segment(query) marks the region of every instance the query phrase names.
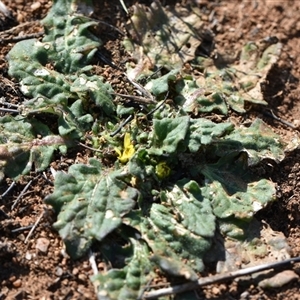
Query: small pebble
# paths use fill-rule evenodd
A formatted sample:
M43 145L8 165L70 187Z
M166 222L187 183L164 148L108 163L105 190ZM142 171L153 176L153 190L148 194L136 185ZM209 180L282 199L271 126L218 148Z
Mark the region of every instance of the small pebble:
M31 260L32 258L32 254L30 252L26 252L25 257L27 260Z
M294 271L290 270L286 270L286 271L281 272L270 278L265 279L258 283L259 287L266 289L271 288L271 289L275 288L279 288L293 280L295 280L299 278L299 277Z
M212 288L212 292L214 295L218 295L220 292L219 288L218 287L214 287Z
M86 271L87 271L91 268L89 264L90 263L84 262L82 266L82 269Z
M31 6L31 10L33 11L37 10L41 7L41 3L39 2L34 2Z
M72 273L75 277L79 272L78 268L74 268L72 271Z
M61 277L63 274L63 269L61 267L57 267L56 270L55 274L56 274L57 277Z
M18 11L17 16L16 18L19 23L22 23L23 22L25 17L24 14L23 15L20 11L19 13Z
M78 277L78 279L84 282L87 281L87 276L84 274L79 274Z
M91 299L95 296L89 292L85 292L83 295L85 299Z
M248 291L244 291L240 296L240 299L247 299L249 296L249 292Z
M23 234L19 234L17 237L19 240L24 241L25 239L25 235Z
M45 253L47 253L50 242L48 239L44 238L39 238L38 240L37 238L36 249L39 251Z
M21 279L18 279L16 280L11 284L16 288L17 288L21 287L22 283Z
M68 286L69 284L69 280L67 279L65 279L61 281L64 286Z

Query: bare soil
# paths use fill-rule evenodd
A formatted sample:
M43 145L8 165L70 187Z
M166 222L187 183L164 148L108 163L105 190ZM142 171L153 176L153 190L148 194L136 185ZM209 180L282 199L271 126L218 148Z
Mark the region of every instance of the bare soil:
M87 257L77 261L72 261L65 252L61 239L51 226L55 220L55 215L43 202L44 197L53 191L53 176L48 168L43 174L31 173L12 186L10 192L5 192L14 183L8 178L0 186L0 254L0 299L97 299L89 277L92 271ZM277 133L288 141L299 134L300 122L300 55L300 1L292 0L279 1L275 0L222 1L194 0L201 9L206 26L214 35L215 50L224 55L235 57L242 45L249 41L256 41L275 35L283 45L282 53L278 62L272 69L265 84L264 97L269 104L266 108L252 106L244 116L230 113L230 120L237 124L249 119L260 117ZM287 238L291 248L292 256L300 256L300 150L296 149L287 155L283 163L263 169L264 176L276 182L278 186L277 201L258 213L257 217L270 225L273 230L283 232ZM8 65L5 57L18 38L42 35L43 29L39 23L51 6L51 1L44 0L34 1L17 0L11 1L5 0L4 2L12 13L11 17L0 15L0 94L7 102L16 103L22 102L22 97L17 84L7 74ZM121 44L122 36L113 26L125 34L125 25L128 19L118 0L102 1L96 3L96 10L93 17L101 21L98 30L99 36L103 42L101 52L105 58L122 68L128 58ZM206 287L196 292L195 299L300 299L300 283L299 279L277 289L263 290L250 280L241 285L236 281ZM110 82L115 90L121 93L126 85L121 71L114 68L102 59L95 59L95 70ZM85 162L91 153L84 149L78 148L63 156L57 154L51 165L55 170L67 170L70 165L77 162ZM161 1L163 5L176 3L184 7L193 1L185 0L177 1ZM281 119L294 125L289 126L272 117L271 111ZM96 256L99 271L107 266ZM296 263L292 268L300 276L300 265ZM137 1L129 0L125 2L128 8ZM148 4L152 1L138 1ZM36 224L34 231L29 230ZM24 188L28 184L28 188L24 193Z

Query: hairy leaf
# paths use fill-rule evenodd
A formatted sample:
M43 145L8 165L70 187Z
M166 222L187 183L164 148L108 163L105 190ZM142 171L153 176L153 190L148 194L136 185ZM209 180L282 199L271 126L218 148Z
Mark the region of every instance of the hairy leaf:
M210 201L206 198L203 197L202 192L198 183L192 180L184 179L177 182L171 190L167 191L165 196L172 206L174 210L175 216L181 224L191 232L197 235L204 237L211 237L214 235L215 227L215 217L212 210Z
M215 139L224 136L230 132L234 129L233 125L230 123L221 123L217 124L207 119L201 118L197 118L199 119L194 119L190 121L191 124L189 128L188 147L191 152L197 152L202 145L207 145L211 143Z
M210 200L215 215L220 218L227 218L233 216L236 218L245 219L253 218L254 213L266 206L269 202L274 200L276 192L274 183L265 179L257 180L259 181L254 180L254 176L247 169L247 164L245 161L232 157L228 157L224 156L217 164L207 164L200 170L206 177L208 179L206 185L202 188L202 192L205 197Z
M113 90L109 83L104 83L100 77L95 75L80 74L80 75L73 83L70 90L78 95L81 99L85 100L89 98L94 101L95 105L103 109L103 110L108 116L114 112L115 108L113 103L111 94L113 93Z
M189 280L195 280L197 276L194 270L202 271L204 267L202 260L202 255L207 251L210 246L209 239L204 238L191 232L175 218L176 216L172 210L172 208L169 208L160 204L153 204L150 213L150 217L141 224L142 230L142 236L151 248L153 253L153 261L160 266L163 271L172 275L179 276L183 276ZM187 264L182 260L187 259Z
M1 160L0 167L0 181L6 175L10 177L15 178L22 174L27 174L31 169L34 164L36 171L43 171L50 163L54 151L59 149L63 152L66 152L66 147L72 145L72 141L57 135L53 135L47 126L35 120L27 121L22 116L13 117L8 115L0 118L0 156Z
M130 239L133 247L133 254L128 264L122 269L111 269L105 274L99 274L93 277L92 280L97 287L97 294L99 299L120 300L126 299L130 300L130 299L134 300L139 298L143 292L143 288L154 276L153 265L149 259L150 254L147 245L142 241Z
M154 133L152 141L152 147L149 151L150 154L160 155L164 153L174 153L177 149L178 144L183 141L185 137L188 130L189 124L189 117L187 116L178 117L176 118L165 118L161 120L154 119L153 124Z
M200 85L198 85L195 79L191 76L185 76L178 79L175 84L175 88L178 95L175 98L176 103L182 105L183 109L187 112L193 113L197 115L199 111L200 112L206 112L219 111L225 115L228 113L228 108L224 100L224 95L213 90L209 90Z
M93 13L91 1L86 1L85 5L76 0L55 0L49 12L42 22L45 28L46 34L43 40L44 44L48 51L48 60L53 63L56 70L61 73L70 74L86 67L90 62L100 44L99 38L92 34L89 28L98 24L94 21L84 15Z
M19 80L21 85L21 89L24 95L32 97L43 96L46 98L51 98L54 103L59 103L63 105L67 104L67 99L71 96L69 84L65 78L64 75L49 69L44 66L47 62L48 57L45 45L37 40L33 39L29 39L17 43L8 54L9 68L9 74Z
M96 160L90 159L90 165L71 165L68 175L60 171L56 176L55 181L55 190L53 194L46 198L46 202L52 205L58 214L58 220L53 226L58 230L64 241L71 256L74 257L80 257L90 246L93 240L101 241L105 236L120 226L122 222L122 217L132 209L135 205L138 194L137 190L128 186L121 179L121 171L117 171L106 174L101 171L101 165Z
M284 158L284 144L279 136L272 131L262 120L256 119L249 128L245 127L237 128L229 134L224 137L223 141L219 141L216 143L217 147L216 153L220 156L222 156L233 151L238 151L247 153L249 166L256 164L262 160L267 158L279 162Z
M179 182L173 188L162 194L162 197L166 202L162 204L153 204L151 208L149 218L145 220L142 225L142 236L148 243L152 250L153 254L152 260L158 264L165 272L177 276L183 276L190 280L195 280L197 277L194 270L201 271L203 267L202 257L210 246L210 238L214 237L215 225L215 217L212 211L209 200L202 197L200 188L196 182L184 180ZM183 263L182 259L187 259L187 263Z
M112 90L109 84L104 84L100 78L96 76L89 76L82 73L79 77L74 75L67 75L51 69L45 66L48 61L48 49L45 44L33 39L17 43L8 54L9 66L9 74L14 77L20 80L21 89L25 96L35 98L30 101L25 101L24 105L26 109L25 114L35 109L35 111L48 109L49 106L54 106L61 105L65 110L67 105L76 100L80 99L85 107L89 100L93 100L96 105L102 108L107 115L114 111L114 107L111 94Z
M167 93L169 90L169 83L170 81L174 81L176 80L176 76L179 71L180 70L171 70L170 72L156 79L151 80L145 87L148 90L155 96L159 96L159 95Z

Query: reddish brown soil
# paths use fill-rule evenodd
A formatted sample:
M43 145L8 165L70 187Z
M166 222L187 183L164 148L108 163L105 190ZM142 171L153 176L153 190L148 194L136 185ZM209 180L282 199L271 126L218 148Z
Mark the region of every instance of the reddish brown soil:
M0 200L0 299L96 299L93 287L89 280L92 271L87 257L77 261L71 261L66 254L61 240L51 226L55 218L50 208L45 206L42 199L53 190L53 177L48 169L42 174L32 173L24 177ZM299 134L298 129L300 125L300 89L299 85L300 73L300 1L292 0L279 1L275 0L248 1L194 0L201 7L206 25L214 34L216 51L234 57L245 42L256 41L269 36L277 36L283 46L281 57L268 76L264 93L265 100L269 103L268 108L249 109L248 113L242 117L235 114L230 115L231 121L238 123L248 118L260 117L276 132L288 141ZM285 160L272 168L263 170L266 176L278 184L278 200L270 205L258 214L258 218L267 222L273 229L284 233L288 240L293 256L300 256L300 170L300 150L295 150L288 154ZM52 1L43 0L35 1L16 0L12 1L3 1L12 12L12 19L0 15L0 96L16 104L22 100L18 87L7 74L7 63L5 56L14 44L13 38L31 34L39 34L42 30L39 22L47 13ZM243 286L234 281L224 284L209 286L197 292L198 299L300 299L300 281L294 281L279 289L263 290L250 280ZM102 22L99 27L99 37L104 41L102 53L116 64L122 66L126 60L126 55L121 45L122 36ZM124 26L128 18L122 9L118 0L110 0L98 5L94 17L118 28L124 32ZM57 155L52 164L55 170L67 170L71 163L85 161L90 153L82 149L76 149L65 156ZM112 84L115 90L122 91L125 84L122 78L122 72L116 70L101 61L95 61L97 73L101 74ZM270 109L279 117L293 124L295 128L290 127L271 117L267 113ZM12 211L11 207L29 181L33 181ZM2 195L13 182L8 178L0 187ZM39 243L50 243L45 252L39 250ZM27 238L30 230L25 227L33 225L39 221L33 233ZM99 270L105 268L104 264L96 257ZM294 269L300 276L300 265L294 264ZM182 0L177 2L184 7L190 0ZM127 0L126 4L129 8L135 1ZM164 4L177 1L162 1ZM152 1L139 1L147 4Z

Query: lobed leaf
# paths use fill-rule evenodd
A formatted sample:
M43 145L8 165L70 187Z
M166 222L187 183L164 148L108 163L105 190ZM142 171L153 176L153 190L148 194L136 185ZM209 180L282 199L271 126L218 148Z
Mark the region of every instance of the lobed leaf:
M112 89L109 84L105 83L98 77L94 75L92 76L84 74L76 75L67 75L51 69L45 66L49 59L48 49L45 44L33 39L17 43L8 54L9 66L9 75L16 78L20 81L21 89L24 95L33 98L33 100L25 101L25 115L34 110L36 112L60 105L66 110L68 105L75 101L81 100L83 106L87 106L89 101L93 100L96 106L101 107L105 113L109 115L114 112L114 106L111 95ZM81 116L87 112L82 111Z
M165 196L168 202L170 202L174 210L176 216L181 224L192 233L204 237L211 238L214 234L216 227L215 221L215 217L212 210L210 201L206 198L203 197L201 189L197 182L193 180L187 179L182 179L170 190L167 191Z
M32 97L44 96L46 98L51 99L53 103L59 103L63 105L67 105L67 99L71 96L70 91L70 86L64 75L53 70L51 70L45 67L48 60L48 54L44 44L35 39L30 39L19 42L15 45L8 54L9 68L8 72L10 76L14 77L20 81L21 90L25 96Z
M133 249L133 254L128 263L123 269L111 269L105 274L99 274L93 277L92 280L97 287L97 294L99 299L119 300L126 299L131 300L136 300L142 295L144 286L154 277L154 270L153 265L149 259L150 254L148 247L144 241L130 238Z
M51 8L46 17L41 21L44 26L46 35L43 39L44 44L48 51L48 61L53 63L56 70L61 73L66 74L72 74L86 67L90 62L101 43L98 37L97 37L91 33L90 28L97 25L97 23L84 15L93 13L91 0L80 4L80 1L74 0L54 0Z
M207 119L201 118L196 119L192 119L190 122L189 132L190 132L188 139L188 147L191 152L197 152L201 146L211 144L217 138L228 135L228 133L232 132L234 128L232 123L221 123L217 124Z
M199 271L203 270L203 265L202 258L204 254L210 246L210 239L214 236L215 226L215 219L208 199L203 198L199 185L194 181L190 181L186 179L179 182L171 189L162 193L162 199L167 202L160 204L152 204L149 217L141 225L142 236L148 243L152 250L153 254L152 260L158 264L164 272L177 276L183 276L190 280L195 280L197 277L195 270ZM187 261L185 264L183 260Z
M53 135L47 126L35 120L27 121L22 116L13 117L8 115L0 118L0 156L1 160L0 167L0 181L6 175L12 178L16 178L20 175L28 173L32 169L33 164L38 172L46 169L51 161L54 150L60 149L62 152L66 152L66 147L72 145L72 141L57 135Z
M58 214L57 221L53 226L58 230L66 245L68 251L72 257L80 257L88 250L94 239L100 241L106 236L122 224L122 217L132 210L136 203L138 196L138 191L130 187L121 179L122 175L120 170L106 174L102 171L100 163L92 158L89 165L71 165L68 175L60 171L55 178L55 188L54 193L47 197L45 201L53 206L55 210Z
M226 103L224 100L224 95L213 89L208 89L205 87L198 84L195 79L191 76L184 76L175 81L175 89L177 94L174 100L183 107L184 111L197 115L200 111L205 113L215 111L219 111L225 115L228 113L228 108Z
M256 119L249 128L245 127L237 128L229 134L224 137L223 141L219 141L217 144L217 149L216 153L220 156L233 151L245 152L248 157L248 166L255 165L264 159L270 159L279 162L284 158L284 148L285 146L280 137L275 133L260 119Z
M177 149L178 144L184 140L188 130L189 126L189 116L179 116L176 118L165 118L161 120L157 119L153 119L153 131L152 146L149 150L149 154L161 155L164 153L174 153Z
M275 199L276 191L274 183L265 179L255 180L254 176L247 170L247 162L234 155L230 156L228 155L219 160L217 164L208 164L201 168L201 172L206 176L206 184L201 189L203 197L210 200L214 215L224 223L220 228L225 235L237 237L243 235L243 231L239 227L247 220L251 220L256 212L260 210ZM238 221L240 219L242 223Z
M252 42L247 44L243 47L239 62L235 64L220 64L216 61L209 59L196 58L196 65L205 71L205 76L200 77L196 80L196 84L199 88L198 89L201 96L189 102L186 100L189 105L201 112L207 112L209 102L211 109L218 109L222 114L226 113L222 107L215 107L215 101L208 101L214 95L218 95L218 99L238 113L245 113L244 103L247 102L264 105L268 105L263 96L262 87L271 68L278 59L281 52L281 44L274 40L269 44L265 44L263 48L257 43Z
M195 270L202 271L204 267L202 259L205 252L209 249L210 245L209 239L193 233L187 228L177 219L173 209L160 204L153 204L151 207L149 218L145 218L143 223L141 225L142 238L147 241L153 253L152 260L159 265L162 270L167 273L174 276L183 276L189 280L196 280L197 276Z

